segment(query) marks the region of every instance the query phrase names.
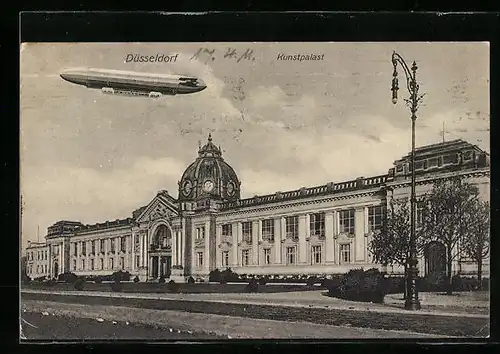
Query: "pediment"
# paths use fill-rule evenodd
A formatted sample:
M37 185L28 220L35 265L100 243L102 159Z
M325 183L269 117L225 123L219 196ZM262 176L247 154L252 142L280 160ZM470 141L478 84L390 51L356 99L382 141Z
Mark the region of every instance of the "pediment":
M178 216L178 210L176 204L171 197L159 193L146 207L142 212L137 218L136 220L138 223L151 222L158 219L162 218L169 219Z

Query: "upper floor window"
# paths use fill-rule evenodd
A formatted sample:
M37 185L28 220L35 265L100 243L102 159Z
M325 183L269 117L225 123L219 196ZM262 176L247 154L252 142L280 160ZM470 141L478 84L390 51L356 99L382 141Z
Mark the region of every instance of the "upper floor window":
M348 210L344 210L340 211L339 216L339 218L340 232L344 233L353 234L355 233L355 211L354 209L350 209Z
M205 238L205 227L203 226L196 228L196 238L197 240L201 240Z
M96 247L95 240L92 240L91 243L91 254L94 255L95 255L96 249ZM92 268L93 270L93 267Z
M169 228L165 225L160 225L157 229L154 235L152 242L152 244L154 248L162 247L166 247L170 245L171 245L172 236L171 233L170 228Z
M310 232L311 236L315 235L316 236L324 236L325 234L325 214L323 213L316 213L310 215Z
M369 231L379 230L382 228L384 215L384 210L385 210L383 206L372 206L368 208L368 227Z
M298 220L298 216L290 216L285 218L286 238L298 239L298 225L299 224Z
M262 238L263 240L274 241L274 220L272 219L262 220Z
M77 256L78 248L78 243L73 243L73 252L74 250L73 255L76 256Z
M232 236L232 225L230 224L223 224L222 227L222 236L224 237L228 237Z
M115 253L115 245L116 241L115 238L111 238L110 241L110 248L112 253Z
M100 252L103 253L105 252L105 239L101 239L100 242Z
M120 250L121 252L125 252L126 250L126 243L127 239L126 236L122 236L120 240Z
M242 225L242 235L243 241L250 243L252 240L252 222L248 221L249 222L243 222Z
M82 255L84 255L85 257L86 253L86 242L84 241L83 240L81 244L82 248L81 246L82 251Z

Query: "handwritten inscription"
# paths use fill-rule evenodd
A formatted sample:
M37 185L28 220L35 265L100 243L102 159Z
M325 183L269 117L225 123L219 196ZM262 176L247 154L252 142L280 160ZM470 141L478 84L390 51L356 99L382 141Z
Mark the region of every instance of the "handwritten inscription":
M255 61L254 50L248 48L243 51L237 51L235 48L229 47L222 53L222 58L228 60L234 60L238 63L242 61ZM207 63L211 61L215 61L218 54L215 49L203 47L200 47L190 59L191 60L198 60Z

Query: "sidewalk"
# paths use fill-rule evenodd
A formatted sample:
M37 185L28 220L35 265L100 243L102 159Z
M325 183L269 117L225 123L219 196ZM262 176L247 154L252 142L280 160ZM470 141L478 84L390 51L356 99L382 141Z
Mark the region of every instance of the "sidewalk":
M331 298L323 295L324 290L313 291L278 293L268 293L220 294L216 293L206 294L168 294L120 293L88 291L52 291L28 289L22 289L21 293L33 293L65 295L72 295L92 297L109 297L137 299L177 300L192 301L197 301L221 303L265 305L278 306L282 307L317 308L336 310L355 311L362 311L411 315L413 314L435 316L467 317L474 318L489 318L490 316L486 314L480 314L466 313L447 308L427 310L424 304L422 310L413 312L409 312L394 302L394 298L389 298L389 304L382 304L362 303Z

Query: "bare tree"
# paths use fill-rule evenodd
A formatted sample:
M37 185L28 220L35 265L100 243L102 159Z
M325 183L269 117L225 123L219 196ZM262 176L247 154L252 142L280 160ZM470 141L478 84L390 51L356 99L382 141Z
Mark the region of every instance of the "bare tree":
M404 296L406 297L407 291L407 276L408 263L410 252L410 229L411 225L410 221L411 215L411 211L408 198L395 199L391 198L389 202L386 215L383 219L382 229L374 233L371 241L369 245L370 251L372 253L374 262L384 265L398 265L404 268L405 282ZM417 231L417 241L419 238Z
M425 210L423 216L422 235L427 242L434 241L442 242L446 249L446 276L448 285L447 293L452 294L452 262L459 256L458 247L459 241L464 239L468 231L468 215L473 215L476 206L479 201L479 191L477 187L463 181L458 177L448 180L437 181L430 192L426 196Z
M477 263L477 270L478 286L480 290L482 287L482 265L490 250L490 204L487 202L479 200L470 210L466 217L466 232L460 246L462 252Z

